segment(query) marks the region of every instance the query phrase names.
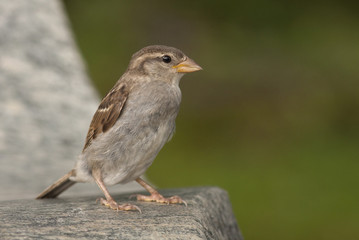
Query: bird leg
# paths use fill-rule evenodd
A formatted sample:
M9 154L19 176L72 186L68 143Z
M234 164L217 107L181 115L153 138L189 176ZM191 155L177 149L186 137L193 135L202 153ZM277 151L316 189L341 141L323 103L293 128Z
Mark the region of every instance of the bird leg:
M186 206L187 206L187 203L178 196L173 196L169 198L166 198L164 197L156 190L141 178L137 178L136 181L142 186L151 194L150 196L142 195L137 195L137 200L140 201L156 202L161 203L171 204L182 203Z
M129 204L124 204L120 205L116 203L116 202L111 196L103 181L101 176L100 171L93 171L93 174L92 174L95 180L95 181L99 187L103 192L106 198L107 199L101 198L100 198L95 201L99 200L101 204L114 210L127 210L125 211L132 210L139 211L141 214L141 212L140 208L135 205Z

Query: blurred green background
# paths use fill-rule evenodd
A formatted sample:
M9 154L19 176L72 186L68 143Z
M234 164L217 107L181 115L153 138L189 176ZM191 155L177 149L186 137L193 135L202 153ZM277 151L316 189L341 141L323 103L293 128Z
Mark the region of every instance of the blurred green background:
M167 188L203 185L216 185L228 190L236 217L246 239L359 239L359 193L358 189L359 147L359 3L349 1L216 1L210 0L193 1L185 0L173 2L164 0L148 1L122 1L66 0L65 5L80 49L87 63L89 73L102 96L108 91L125 70L132 54L146 45L163 44L178 47L203 67L204 71L186 75L181 82L183 99L175 136L163 149L147 173L149 178L161 188Z

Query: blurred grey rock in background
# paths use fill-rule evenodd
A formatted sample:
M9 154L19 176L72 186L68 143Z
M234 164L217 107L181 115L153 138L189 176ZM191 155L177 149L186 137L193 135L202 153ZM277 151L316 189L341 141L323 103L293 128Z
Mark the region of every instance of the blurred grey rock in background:
M63 7L60 1L33 0L16 0L14 1L0 1L0 159L1 163L0 172L0 200L26 198L33 198L45 188L71 169L74 165L76 159L82 149L89 124L99 102L99 98L91 85L85 68L74 41L69 27L69 23L63 11ZM97 186L89 184L77 184L65 194L79 194L87 192L100 193Z

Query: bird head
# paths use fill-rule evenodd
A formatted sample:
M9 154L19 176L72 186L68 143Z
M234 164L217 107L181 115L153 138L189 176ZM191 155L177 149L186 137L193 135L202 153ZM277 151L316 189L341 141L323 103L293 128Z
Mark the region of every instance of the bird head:
M151 77L151 79L161 80L173 82L178 82L181 77L186 73L202 70L200 66L178 49L171 47L160 45L151 45L153 46L148 46L140 50L133 55L129 64L128 71L135 72Z

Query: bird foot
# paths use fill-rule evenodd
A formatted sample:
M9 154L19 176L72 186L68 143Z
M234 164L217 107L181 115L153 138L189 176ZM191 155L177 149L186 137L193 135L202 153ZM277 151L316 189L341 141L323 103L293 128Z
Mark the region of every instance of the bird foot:
M149 196L145 195L139 195L141 194L135 195L131 195L130 198L136 196L136 197L138 201L155 202L169 204L177 204L177 203L181 204L183 203L187 208L187 202L183 200L178 196L174 196L167 198L163 197L162 195L158 193L155 193Z
M109 200L107 200L103 198L100 198L96 200L96 202L98 201L103 205L117 211L121 210L128 211L140 211L138 212L142 213L141 209L138 206L126 203L127 204L122 204L120 205L116 203L113 199Z

